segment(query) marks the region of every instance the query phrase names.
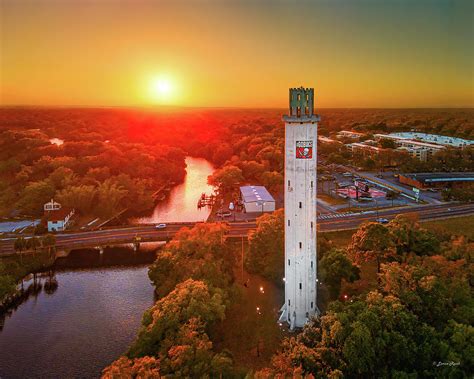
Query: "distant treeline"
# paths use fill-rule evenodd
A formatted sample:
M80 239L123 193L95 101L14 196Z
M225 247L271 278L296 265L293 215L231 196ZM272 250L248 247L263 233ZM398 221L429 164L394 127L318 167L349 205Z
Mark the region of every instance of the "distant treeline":
M283 180L283 154L284 130L281 115L287 111L283 109L179 109L162 111L147 109L93 108L89 109L3 108L0 113L0 216L8 216L15 210L21 214L40 215L43 203L54 197L65 205L73 206L83 213L105 217L128 206L140 212L153 207L152 192L168 182L180 182L185 176L184 158L187 154L206 158L219 168L209 181L223 190L231 189L236 183L257 182L276 192L281 191ZM344 129L352 129L370 133L415 130L474 139L474 111L469 109L452 110L352 109L324 109L319 112L323 116L318 131L323 136ZM329 154L332 161L347 161L347 151L326 151L321 147L320 152ZM414 170L424 169L411 160L407 163L405 155L401 161ZM51 138L64 139L64 144L59 146L49 143ZM369 167L373 162L367 161Z

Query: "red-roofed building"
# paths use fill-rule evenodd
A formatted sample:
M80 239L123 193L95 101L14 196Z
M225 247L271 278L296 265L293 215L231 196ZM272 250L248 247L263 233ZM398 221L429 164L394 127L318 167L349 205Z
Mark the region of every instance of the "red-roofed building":
M60 231L64 231L71 218L75 214L75 209L71 208L63 207L58 203L54 203L52 199L51 202L46 204L53 204L56 206L52 207L45 207L44 219L47 225L48 232Z

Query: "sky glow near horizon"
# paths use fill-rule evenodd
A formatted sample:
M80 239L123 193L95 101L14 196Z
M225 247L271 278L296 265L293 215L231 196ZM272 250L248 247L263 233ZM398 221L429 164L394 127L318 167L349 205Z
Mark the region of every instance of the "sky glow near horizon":
M159 105L222 107L286 107L288 88L302 85L315 88L317 107L473 107L474 101L474 1L412 0L254 1L98 1L23 1L3 0L0 4L0 80L1 84L0 105L148 106ZM159 85L155 78L164 78Z

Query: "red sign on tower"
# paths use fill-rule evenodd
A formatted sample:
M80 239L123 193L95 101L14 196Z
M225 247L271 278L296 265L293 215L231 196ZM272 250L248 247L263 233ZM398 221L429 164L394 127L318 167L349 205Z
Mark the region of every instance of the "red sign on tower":
M299 159L311 159L313 156L313 141L296 141L296 158Z

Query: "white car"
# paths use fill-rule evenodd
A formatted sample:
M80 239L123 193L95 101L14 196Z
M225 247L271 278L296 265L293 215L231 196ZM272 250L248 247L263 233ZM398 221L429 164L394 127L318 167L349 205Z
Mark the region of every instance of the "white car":
M161 224L158 224L154 227L157 229L163 229L167 227L167 225L163 223L159 223Z
M222 212L218 211L216 214L216 216L221 217L229 217L233 214L229 211Z
M381 224L385 224L389 223L389 220L385 218L377 218L376 221L377 222Z

